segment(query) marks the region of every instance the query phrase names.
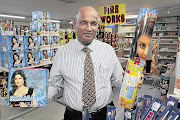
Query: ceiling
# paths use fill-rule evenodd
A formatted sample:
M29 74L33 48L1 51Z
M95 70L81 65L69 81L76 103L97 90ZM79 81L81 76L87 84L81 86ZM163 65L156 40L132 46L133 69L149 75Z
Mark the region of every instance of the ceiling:
M46 11L50 13L50 19L57 20L62 20L61 24L68 24L68 21L73 19L76 13L80 7L88 5L93 6L98 12L100 6L115 4L126 3L126 12L129 13L133 14L137 14L140 8L144 8L145 7L157 9L159 12L158 16L180 16L180 0L0 0L0 14L15 15L21 16L25 16L26 18L25 20L17 19L13 19L16 21L21 21L30 22L31 20L31 15L33 11ZM169 9L169 15L167 12ZM6 19L8 18L4 18L2 19Z

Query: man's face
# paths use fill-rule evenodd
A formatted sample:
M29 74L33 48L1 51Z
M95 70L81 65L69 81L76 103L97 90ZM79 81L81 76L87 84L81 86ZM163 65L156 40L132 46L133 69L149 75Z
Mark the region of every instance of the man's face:
M46 37L43 38L45 44L48 45L46 44L50 44L48 42L48 38Z
M74 21L73 25L77 32L77 37L78 39L81 43L82 44L86 46L86 45L90 44L96 35L98 28L98 16L96 11L90 10L89 9L87 10L83 9L85 10L81 10L79 13L76 21Z
M48 57L47 51L43 51L43 56L44 54L45 58L49 58Z
M54 37L55 44L56 43L58 43L57 37Z

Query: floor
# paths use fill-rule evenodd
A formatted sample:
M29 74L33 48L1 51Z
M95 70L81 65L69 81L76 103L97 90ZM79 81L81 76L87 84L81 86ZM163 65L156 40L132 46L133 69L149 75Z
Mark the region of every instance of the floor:
M60 103L64 103L63 102L63 98L57 101L61 102L59 103L58 102L53 102L49 104L45 107L29 109L22 108L18 108L12 109L13 108L8 108L5 106L0 104L1 116L0 118L3 120L8 120L12 119L14 120L14 117L16 118L15 120L63 120L63 115L65 110L65 106L61 104ZM160 96L160 92L158 88L148 84L152 84L152 83L145 80L143 86L142 84L142 88L138 90L137 95L138 96L142 96L145 94L150 95L154 97L158 97ZM124 116L124 108L117 104L120 88L114 88L113 93L113 100L116 107L117 112L116 119L117 120L123 120ZM18 117L17 118L17 114L20 113L24 116ZM32 112L29 112L27 111L31 111ZM25 113L27 112L27 114Z

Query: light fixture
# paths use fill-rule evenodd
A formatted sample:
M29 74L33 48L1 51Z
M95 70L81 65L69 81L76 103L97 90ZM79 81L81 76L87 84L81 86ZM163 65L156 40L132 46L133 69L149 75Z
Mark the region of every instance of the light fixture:
M170 12L168 9L167 13L169 14Z
M25 19L26 18L22 16L18 16L10 15L0 14L0 17L4 17L15 18L21 19Z
M50 22L54 22L59 23L61 22L58 20L50 20Z
M134 19L138 18L138 15L126 15L126 19Z

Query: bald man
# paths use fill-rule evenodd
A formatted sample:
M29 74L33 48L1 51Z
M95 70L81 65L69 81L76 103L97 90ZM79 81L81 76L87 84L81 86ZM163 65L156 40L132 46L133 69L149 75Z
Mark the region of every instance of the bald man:
M56 54L53 65L50 72L50 77L48 89L48 98L49 100L58 93L58 90L62 85L64 89L64 100L66 104L66 110L64 116L64 120L82 120L82 115L83 105L89 105L90 120L106 120L107 105L113 106L112 97L111 99L112 93L112 89L111 85L120 86L122 81L123 76L122 74L123 70L121 65L115 53L113 48L109 45L98 40L94 39L96 35L98 28L98 13L93 7L89 6L84 7L80 8L73 23L75 29L77 33L77 38L65 45L59 48L58 52ZM92 78L91 82L93 81L93 83L89 83L87 84L92 84L91 89L89 89L89 93L86 93L86 97L92 96L87 99L94 98L91 102L92 104L88 103L84 99L84 88L86 77L88 78L89 77ZM93 65L92 75L89 71L88 76L84 75L87 71L86 67L85 67L87 63L85 61L88 54L84 52L84 48L88 49L90 53L90 58ZM92 87L94 83L96 85L93 87ZM92 92L95 94L91 94L90 91ZM92 90L94 87L94 91Z

